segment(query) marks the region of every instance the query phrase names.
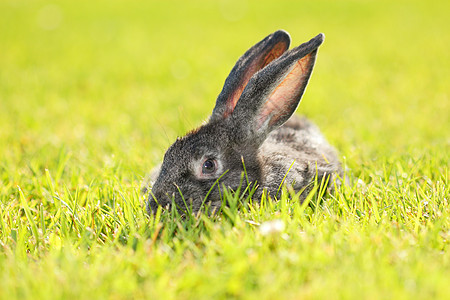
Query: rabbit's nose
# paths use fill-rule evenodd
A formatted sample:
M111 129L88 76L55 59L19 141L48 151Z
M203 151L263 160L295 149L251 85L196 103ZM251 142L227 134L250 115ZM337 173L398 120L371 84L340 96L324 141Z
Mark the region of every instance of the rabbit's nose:
M151 191L148 198L147 209L148 214L153 214L157 212L158 206L162 206L164 208L170 208L172 200L166 195L153 194Z

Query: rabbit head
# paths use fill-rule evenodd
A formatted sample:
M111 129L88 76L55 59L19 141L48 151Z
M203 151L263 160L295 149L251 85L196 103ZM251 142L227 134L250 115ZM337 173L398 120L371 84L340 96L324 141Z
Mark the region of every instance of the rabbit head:
M222 91L218 97L210 119L206 124L175 141L166 152L158 175L150 191L147 208L149 212L155 211L158 206L174 205L182 209L191 208L195 213L205 204L215 208L221 205L221 189L224 187L237 190L242 182L241 175L245 171L248 182L257 183L264 182L262 171L263 166L258 156L259 149L269 133L286 122L295 111L308 82L313 68L318 47L322 44L324 37L322 33L303 44L288 51L290 38L287 32L279 30L268 36L248 50L237 62L226 80Z

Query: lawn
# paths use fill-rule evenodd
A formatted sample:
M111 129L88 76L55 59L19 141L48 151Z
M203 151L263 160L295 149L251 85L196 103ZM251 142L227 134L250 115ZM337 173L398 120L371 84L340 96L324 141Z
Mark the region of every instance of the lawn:
M361 299L450 299L450 216L449 193L450 110L449 1L369 1L196 1L43 1L1 0L0 5L0 299L227 299L231 298L254 299ZM167 212L148 217L140 190L144 178L161 160L165 150L176 139L207 119L229 71L242 53L266 35L280 28L291 33L293 47L322 32L327 36L318 54L315 70L297 113L311 118L339 152L349 181L332 195L318 193L302 205L295 194L287 192L277 199L263 199L260 206L228 193L229 206L217 215L183 219Z

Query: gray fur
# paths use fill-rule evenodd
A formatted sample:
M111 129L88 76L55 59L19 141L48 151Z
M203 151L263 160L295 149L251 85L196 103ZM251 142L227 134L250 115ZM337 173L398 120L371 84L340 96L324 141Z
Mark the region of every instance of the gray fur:
M176 141L167 151L159 171L155 173L149 195L147 208L149 213L156 211L158 205L165 206L175 205L182 210L186 208L185 204L196 213L205 204L217 209L222 203L220 190L224 187L236 190L241 186L241 176L245 168L248 181L258 185L254 198L258 201L264 190L272 195L276 194L283 180L297 191L305 190L302 199L306 196L313 180L340 174L341 168L336 152L326 141L316 126L304 118L291 117L299 103L312 71L317 51L323 40L322 34L291 50L285 51L289 44L289 35L283 31L278 31L270 35L246 52L238 61L225 82L225 86L218 98L210 120L204 125ZM208 159L214 161L217 171L210 173L203 169L203 162ZM253 59L260 60L252 64Z

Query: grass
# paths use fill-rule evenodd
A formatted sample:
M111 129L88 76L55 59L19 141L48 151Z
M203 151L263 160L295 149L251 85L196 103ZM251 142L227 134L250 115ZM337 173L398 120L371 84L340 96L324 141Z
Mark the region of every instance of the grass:
M307 298L449 298L450 259L449 152L449 108L448 1L296 1L218 1L146 1L93 1L62 2L6 0L0 2L0 299L81 298L148 298L167 299L204 298L284 299ZM259 205L240 204L233 194L226 197L231 204L220 216L183 219L167 214L147 217L139 190L142 181L173 140L199 124L208 116L225 78L237 58L251 45L279 27L290 31L294 46L323 31L327 36L299 111L315 121L340 153L351 182L335 194L311 199L310 205L301 205L295 195L284 194L278 201L265 200Z

